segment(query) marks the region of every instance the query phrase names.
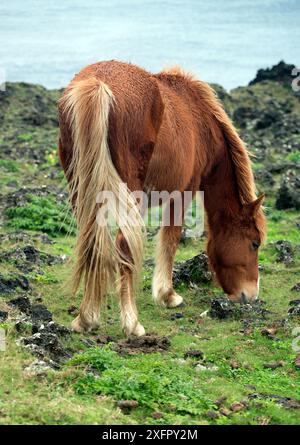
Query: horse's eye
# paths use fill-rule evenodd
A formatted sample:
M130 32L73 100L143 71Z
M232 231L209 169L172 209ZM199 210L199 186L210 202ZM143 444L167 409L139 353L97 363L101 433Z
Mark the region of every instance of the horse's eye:
M252 249L255 250L253 251L258 250L258 249L260 245L261 244L257 241L253 241L252 244Z

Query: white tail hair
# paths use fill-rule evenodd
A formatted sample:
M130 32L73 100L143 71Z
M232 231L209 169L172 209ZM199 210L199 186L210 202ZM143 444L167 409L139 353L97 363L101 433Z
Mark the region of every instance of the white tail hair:
M142 262L143 240L143 228L144 224L136 202L126 185L122 181L112 161L108 143L108 122L110 109L115 106L115 100L112 92L106 84L96 77L90 77L85 79L72 82L61 100L62 110L72 131L73 145L72 159L68 171L68 177L70 184L70 196L78 226L78 235L76 247L76 262L73 280L73 291L77 291L82 278L84 278L84 296L77 322L79 328L86 329L97 324L101 302L106 295L109 284L115 284L116 274L120 264L126 264L134 272L134 278L138 277ZM103 191L109 191L113 193L116 200L116 208L115 221L119 220L121 230L126 240L133 259L125 258L117 246L113 235L107 224L102 226L97 223L97 213L101 205L97 201L97 195ZM131 219L123 220L121 216L130 213ZM119 211L126 208L127 212Z

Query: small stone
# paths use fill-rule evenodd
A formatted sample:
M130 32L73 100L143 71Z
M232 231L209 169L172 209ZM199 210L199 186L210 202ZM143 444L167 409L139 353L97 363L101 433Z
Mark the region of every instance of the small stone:
M221 396L221 397L217 399L214 403L219 409L223 403L227 400L227 396Z
M243 368L251 371L253 370L253 367L248 363L243 363L242 366Z
M68 314L73 315L77 315L78 311L77 307L73 305L71 305L67 310Z
M185 360L187 358L190 358L203 359L204 355L202 351L198 350L190 350L186 352L184 356Z
M295 299L297 300L291 300L289 303L290 306L300 306L300 299Z
M34 304L36 305L32 305L30 309L30 314L34 322L35 321L41 321L43 322L52 320L52 313L48 310L46 306L42 304Z
M219 413L226 417L229 417L231 414L232 413L229 409L225 408L221 408L219 412L221 412Z
M297 400L291 399L289 400L287 400L284 406L287 409L298 409L300 408L300 404Z
M0 322L1 322L5 321L8 317L8 312L2 311L0 311Z
M133 409L137 407L138 407L139 403L137 401L133 400L121 400L117 402L117 406L121 409Z
M210 410L205 413L206 417L207 417L211 419L215 419L219 418L219 413L215 411Z
M231 368L234 369L239 369L240 367L239 363L237 361L233 360L232 359L229 363Z
M190 285L193 283L198 284L208 283L212 281L212 273L209 268L209 264L207 253L203 252L186 261L180 263L176 263L174 267L173 278L174 285L177 286L183 283Z
M206 365L206 366L201 364L197 364L196 367L197 370L202 371L207 371L214 372L212 371L217 371L220 369L216 366L211 364Z
M170 320L173 321L177 319L180 319L184 317L183 313L175 313L170 316Z
M151 416L153 417L151 418L158 419L156 420L163 418L163 413L159 412L153 412Z
M231 404L230 409L233 412L238 412L244 409L245 407L245 405L243 403L239 402L235 402Z
M298 283L296 283L291 289L291 291L298 292L300 292L300 282Z
M33 362L28 366L24 369L24 371L25 377L30 378L30 377L39 376L45 375L47 371L51 370L51 368L45 361L41 360L37 360Z
M297 316L296 317L300 316L300 304L295 304L300 300L293 300L295 301L291 301L290 304L292 306L288 311L288 315L291 317Z
M289 241L283 240L279 240L275 242L275 247L278 253L277 257L277 261L284 263L287 266L293 263L294 257L294 249L293 245Z
M203 318L207 318L209 313L209 309L206 310L200 314L200 317ZM202 323L202 320L201 321Z
M9 301L8 304L9 305L25 313L30 309L30 302L27 296L22 296L17 298L16 298Z
M274 362L266 363L262 366L266 369L276 369L283 366L284 363L281 361L277 362Z
M264 336L265 336L270 339L275 339L275 335L277 332L277 328L273 327L271 328L265 328L261 330L261 334Z

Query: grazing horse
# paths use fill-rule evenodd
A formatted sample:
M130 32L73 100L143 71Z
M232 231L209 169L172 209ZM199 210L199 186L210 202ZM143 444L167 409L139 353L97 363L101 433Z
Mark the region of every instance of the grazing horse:
M132 191L178 191L183 195L184 191L204 191L204 203L209 230L207 250L210 263L222 288L232 300L245 302L257 298L259 290L258 249L265 235L265 220L262 208L263 195L257 199L251 165L246 148L210 86L177 68L152 74L134 65L115 61L108 61L89 65L76 75L66 89L59 103L60 130L59 149L60 160L69 183L70 198L78 225L78 235L76 247L76 262L73 282L75 292L83 278L84 294L79 314L72 324L74 330L84 332L97 327L100 308L109 284L116 282L115 277L119 270L121 322L126 335L142 335L146 332L139 322L135 299L135 282L141 268L143 241L143 223L137 201L132 196ZM171 217L170 225L161 227L158 237L153 285L153 296L156 302L170 308L182 304L182 297L175 292L172 283L172 272L175 253L181 236L181 229ZM137 224L125 223L121 225L115 240L108 225L97 224L97 213L101 207L96 198L101 191L111 191L120 206L127 204Z

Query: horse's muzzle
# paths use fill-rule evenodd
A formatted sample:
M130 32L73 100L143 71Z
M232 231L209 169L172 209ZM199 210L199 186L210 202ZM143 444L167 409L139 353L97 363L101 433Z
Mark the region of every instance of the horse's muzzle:
M259 292L259 282L251 284L250 284L243 286L243 289L238 292L234 294L229 295L229 299L232 301L241 303L242 304L247 304L257 300Z

